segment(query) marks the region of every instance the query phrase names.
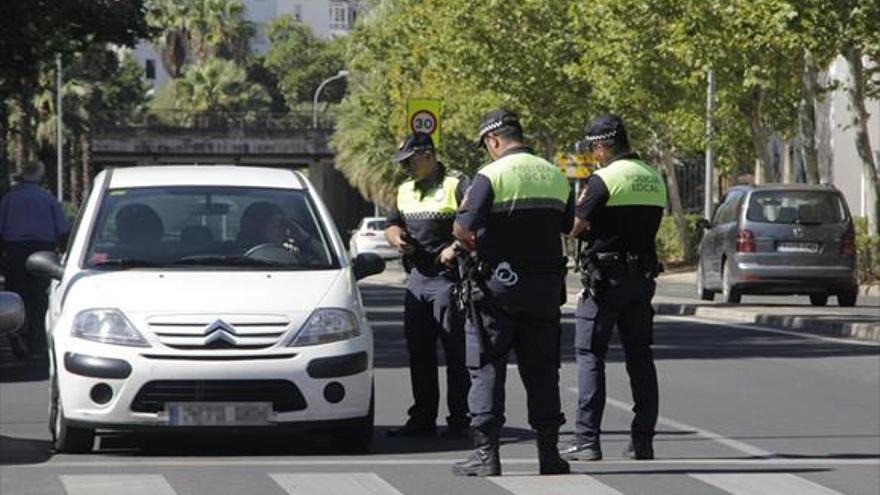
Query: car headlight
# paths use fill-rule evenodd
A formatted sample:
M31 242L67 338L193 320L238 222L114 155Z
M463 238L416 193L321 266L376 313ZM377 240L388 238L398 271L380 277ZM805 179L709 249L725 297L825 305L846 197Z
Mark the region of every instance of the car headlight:
M344 340L361 335L361 331L358 325L356 316L351 312L343 309L333 308L322 308L314 311L292 341L290 346L304 346L315 345Z
M120 311L116 309L90 309L78 313L74 319L72 333L73 337L109 344L143 347L150 347L143 337Z

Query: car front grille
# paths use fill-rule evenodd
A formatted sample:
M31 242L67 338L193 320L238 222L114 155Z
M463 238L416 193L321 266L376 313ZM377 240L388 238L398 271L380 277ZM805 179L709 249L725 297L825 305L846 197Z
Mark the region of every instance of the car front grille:
M286 412L302 410L307 407L304 397L296 385L286 380L163 380L147 382L138 392L131 405L131 410L135 412L156 413L165 409L165 404L169 402L272 402L274 412Z
M270 315L238 315L226 316L206 315L167 315L148 318L147 323L151 332L156 336L162 344L170 348L186 350L202 350L261 349L270 347L276 344L289 328L290 322L286 317Z

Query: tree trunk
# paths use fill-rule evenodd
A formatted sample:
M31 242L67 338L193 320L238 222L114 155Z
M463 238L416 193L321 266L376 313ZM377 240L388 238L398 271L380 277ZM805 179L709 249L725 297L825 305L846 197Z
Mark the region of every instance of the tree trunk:
M0 95L0 197L9 189L9 176L11 171L9 166L7 150L7 143L8 115L6 101L6 95Z
M751 90L745 112L750 126L752 143L759 163L759 170L761 177L756 177L756 183L769 183L777 181L775 172L773 168L773 160L768 146L769 140L769 134L762 121L763 92L761 88L756 87Z
M671 152L664 149L661 153L661 159L666 175L670 209L675 223L682 249L684 261L689 263L694 260L694 253L689 238L687 226L681 201L674 160Z
M869 116L865 103L865 72L862 60L862 50L851 45L844 49L843 53L849 64L851 82L848 88L850 104L854 111L853 124L856 135L856 148L863 165L863 171L874 190L874 205L868 209L869 232L876 234L880 233L878 229L878 217L880 217L880 185L877 168L880 164L875 164L868 129L868 122Z
M816 145L816 109L818 78L818 70L813 56L809 49L804 49L804 69L801 80L802 84L802 97L799 108L799 122L801 142L807 183L812 184L818 184L820 180L818 160L818 153Z
M73 139L69 144L69 153L66 155L70 158L66 162L66 170L63 171L67 177L67 183L69 187L69 200L72 205L78 205L80 194L80 177L79 171L78 139Z
M91 190L92 174L91 149L90 142L90 137L88 133L84 133L80 135L80 146L82 170L82 180L81 182L83 195L80 202L76 204L79 206Z
M26 162L34 159L34 126L33 89L35 85L30 85L25 81L18 90L14 99L14 103L17 115L16 130L17 139L15 149L15 168L16 172L20 172L22 165Z

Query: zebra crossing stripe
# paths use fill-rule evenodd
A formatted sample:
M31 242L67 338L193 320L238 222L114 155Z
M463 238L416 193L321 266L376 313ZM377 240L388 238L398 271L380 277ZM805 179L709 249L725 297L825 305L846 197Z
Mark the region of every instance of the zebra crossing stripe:
M283 473L273 473L269 475L286 493L293 495L404 495L383 479L374 473L299 473L295 474Z
M127 475L123 474L107 475L101 474L97 475L61 475L60 479L68 495L89 495L102 494L125 495L176 495L176 491L170 486L163 475Z
M783 473L724 473L722 474L688 474L691 477L725 491L732 495L844 495L839 492L832 490L800 477L791 474Z
M582 495L586 494L595 495L622 495L624 494L588 475L577 474L575 475L565 475L543 476L534 475L524 476L504 476L486 478L500 487L515 495Z

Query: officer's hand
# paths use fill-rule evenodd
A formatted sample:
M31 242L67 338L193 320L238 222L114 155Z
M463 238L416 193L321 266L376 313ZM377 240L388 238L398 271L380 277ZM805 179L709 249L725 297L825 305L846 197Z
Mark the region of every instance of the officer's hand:
M441 251L438 257L439 262L444 265L452 266L456 258L456 253L455 244L451 244L453 245L448 246Z
M391 240L391 244L401 253L405 255L409 255L413 254L415 250L414 246L407 243L405 239L406 231L401 230L400 232L393 236Z

